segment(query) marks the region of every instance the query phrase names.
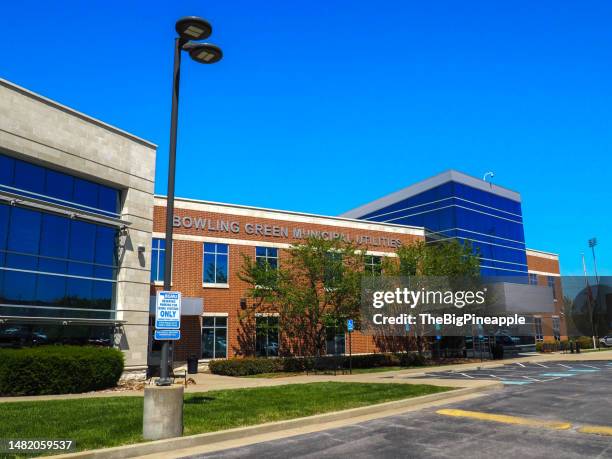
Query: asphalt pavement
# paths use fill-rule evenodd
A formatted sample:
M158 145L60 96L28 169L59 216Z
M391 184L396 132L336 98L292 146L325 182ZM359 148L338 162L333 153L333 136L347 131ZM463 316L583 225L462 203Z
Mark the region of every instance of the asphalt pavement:
M513 458L612 458L612 361L560 362L536 364L511 364L493 368L460 372L442 372L431 374L431 378L472 378L522 382L506 384L503 389L484 396L439 408L430 408L329 430L286 438L203 455L190 456L190 458L352 458Z

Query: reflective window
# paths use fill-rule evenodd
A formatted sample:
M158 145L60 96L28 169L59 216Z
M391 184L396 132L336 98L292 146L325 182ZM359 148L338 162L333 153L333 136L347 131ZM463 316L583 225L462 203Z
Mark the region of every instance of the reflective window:
M1 315L53 317L111 318L116 276L117 232L115 228L80 221L38 211L0 204L0 303L2 307ZM96 314L95 310L106 310L103 315Z
M553 276L547 276L547 283L548 287L552 289L553 299L557 301L557 297L555 285L555 277Z
M206 359L225 358L227 357L227 316L207 316L203 317L202 326L202 358Z
M78 209L97 213L111 217L119 217L119 204L120 191L116 189L84 179L74 177L70 175L0 154L0 189L5 191Z
M256 260L257 264L263 267L268 267L274 269L278 269L278 249L270 247L256 247Z
M278 316L256 316L256 355L261 357L278 356L279 350L279 320Z
M529 273L529 284L533 285L537 285L538 283L537 274L533 273Z
M58 324L39 324L17 323L9 323L0 326L0 347L17 347L50 344L90 345L101 346L112 346L113 342L113 328L109 326L75 325L65 326Z
M561 336L560 331L560 318L557 316L553 316L552 319L552 325L554 338L559 341Z
M165 239L153 238L152 243L152 250L151 273L151 281L156 282L164 282L165 260Z
M203 282L213 284L226 284L228 281L228 244L208 243L204 243L203 264Z
M542 321L542 317L534 317L535 338L536 342L543 341Z
M326 261L324 276L324 283L326 287L331 288L335 286L339 283L341 279L343 266L342 259L342 254L335 252L328 252L326 255L327 260Z
M364 270L366 274L374 276L381 275L382 273L382 256L365 255L365 268Z

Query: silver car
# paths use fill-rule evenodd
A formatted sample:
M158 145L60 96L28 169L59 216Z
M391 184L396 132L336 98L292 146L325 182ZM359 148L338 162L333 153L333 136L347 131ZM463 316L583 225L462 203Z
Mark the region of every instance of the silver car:
M599 339L600 344L607 347L610 346L612 346L612 335L607 335L609 336L605 336Z

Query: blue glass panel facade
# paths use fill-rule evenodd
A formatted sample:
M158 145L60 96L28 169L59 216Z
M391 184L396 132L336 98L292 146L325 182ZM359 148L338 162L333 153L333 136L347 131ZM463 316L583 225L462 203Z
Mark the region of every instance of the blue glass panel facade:
M0 154L0 190L31 198L42 200L53 204L57 204L114 218L119 217L120 191L113 188L83 179L77 178L70 175Z
M0 315L7 316L114 319L114 295L117 265L117 228L81 221L40 211L0 204Z
M527 267L521 203L497 194L474 188L459 182L449 181L359 217L368 220L426 227L429 242L433 242L453 239L470 242L481 258L481 274L487 276L516 276L527 279Z

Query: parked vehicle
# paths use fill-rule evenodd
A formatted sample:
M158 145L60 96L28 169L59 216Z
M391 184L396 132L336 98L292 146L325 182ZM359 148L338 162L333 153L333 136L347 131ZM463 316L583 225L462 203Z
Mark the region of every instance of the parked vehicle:
M612 335L607 335L609 336L605 336L599 339L599 343L604 346L607 347L612 346Z

